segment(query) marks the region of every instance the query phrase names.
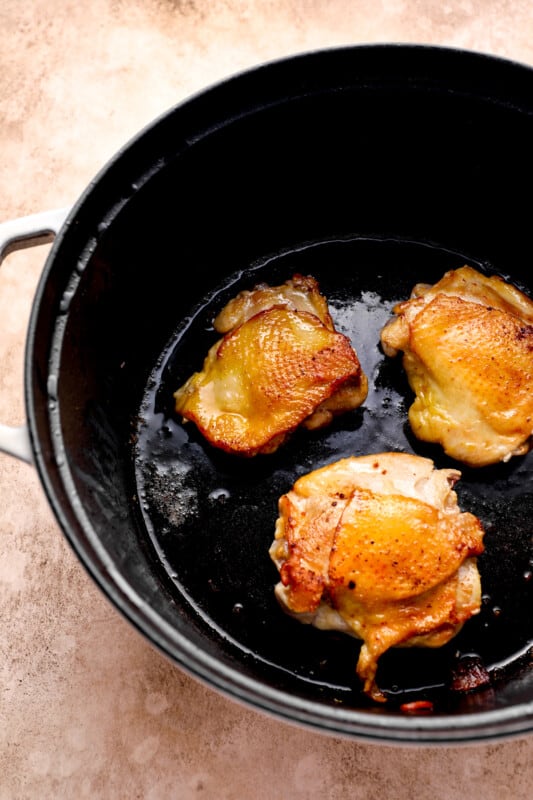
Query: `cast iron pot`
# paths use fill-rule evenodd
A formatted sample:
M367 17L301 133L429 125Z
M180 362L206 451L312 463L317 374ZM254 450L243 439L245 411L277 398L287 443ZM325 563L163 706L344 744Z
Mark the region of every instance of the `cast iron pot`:
M514 458L506 465L464 472L457 490L462 508L478 514L486 528L486 552L479 558L484 605L450 645L436 651L393 649L382 658L377 678L389 701L374 705L364 697L354 673L359 644L350 637L315 630L283 615L272 594L278 575L268 556L280 497L299 475L344 456L398 450L432 456L437 467L454 464L438 449L412 438L406 418L411 398L400 363L383 357L378 334L396 300L407 297L416 281L431 282L464 263L503 277L532 293L530 192L533 185L533 71L526 66L482 54L427 46L377 45L314 52L263 65L206 90L165 114L137 136L103 168L72 209L7 223L2 230L4 252L55 236L33 304L25 361L26 427L2 430L2 449L34 463L59 524L84 566L121 613L178 666L229 696L275 716L325 732L383 742L454 743L501 738L533 731L532 582L533 457ZM259 281L282 282L296 272L315 275L328 299L337 327L351 337L371 382L367 403L322 432L298 432L274 455L245 460L213 450L192 426L183 426L173 413L172 393L201 363L214 338L212 317L231 296ZM457 687L456 677L471 665L491 679L472 691ZM406 714L406 708L432 708L427 714Z

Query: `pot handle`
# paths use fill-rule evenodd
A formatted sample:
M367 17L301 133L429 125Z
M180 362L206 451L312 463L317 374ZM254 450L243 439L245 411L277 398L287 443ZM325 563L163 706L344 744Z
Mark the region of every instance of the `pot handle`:
M60 230L71 208L62 208L26 216L0 224L0 264L6 256L15 251L51 242ZM27 424L19 426L9 426L0 424L0 450L29 463L33 463L33 453Z

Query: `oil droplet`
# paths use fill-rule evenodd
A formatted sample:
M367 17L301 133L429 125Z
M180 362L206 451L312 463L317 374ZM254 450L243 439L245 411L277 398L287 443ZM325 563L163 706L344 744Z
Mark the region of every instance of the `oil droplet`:
M235 603L232 609L233 613L237 614L237 615L242 613L243 609L244 608L242 603L236 602L238 603Z
M496 605L495 605L492 610L494 617L500 617L502 613L502 608Z
M533 576L533 571L531 570L527 570L523 573L523 577L526 582L530 582L532 580Z
M220 488L212 491L208 496L210 500L215 501L219 501L223 502L230 497L230 492L226 489Z

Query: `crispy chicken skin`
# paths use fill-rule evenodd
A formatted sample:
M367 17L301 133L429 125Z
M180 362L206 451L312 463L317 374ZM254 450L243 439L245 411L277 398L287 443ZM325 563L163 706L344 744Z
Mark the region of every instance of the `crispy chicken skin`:
M379 657L393 646L440 647L449 641L468 619L480 611L481 589L476 557L483 551L483 528L476 516L460 510L453 488L461 473L450 469L435 470L432 460L403 453L383 453L376 455L346 458L302 476L279 501L279 513L270 555L281 575L274 592L284 610L300 621L325 630L339 630L363 640L356 671L364 685L364 691L377 702L385 699L375 681Z
M320 428L330 423L335 415L357 408L367 397L368 384L356 354L347 337L335 331L325 299L320 293L315 278L296 275L282 286L272 287L261 284L251 291L242 292L227 304L214 321L215 329L224 336L210 348L201 372L194 373L174 395L176 411L186 420L193 421L210 444L227 452L249 457L274 452L299 425L309 429Z
M422 440L441 444L448 455L472 467L481 467L525 454L531 449L533 426L533 302L517 289L496 276L486 277L469 266L448 272L433 286L415 285L410 299L394 306L395 315L382 330L381 341L385 353L391 357L403 350L403 362L410 385L416 397L409 411L409 421L414 434Z

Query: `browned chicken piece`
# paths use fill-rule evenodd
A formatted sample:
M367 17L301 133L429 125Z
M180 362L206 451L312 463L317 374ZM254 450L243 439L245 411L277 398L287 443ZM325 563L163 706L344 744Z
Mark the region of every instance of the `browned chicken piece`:
M270 555L281 575L275 593L284 610L300 621L324 630L339 630L363 640L356 671L364 685L364 691L377 702L386 699L375 682L379 657L393 646L441 647L456 635L465 622L480 611L481 587L476 557L483 552L483 528L476 516L460 510L454 488L461 474L453 469L435 470L432 460L403 453L383 453L376 455L346 458L298 478L291 491L280 498L278 518Z
M466 266L446 273L434 286L420 284L414 287L411 298L394 306L395 315L382 330L381 341L385 353L391 357L403 350L403 362L410 385L416 396L409 410L409 421L414 434L422 440L441 444L448 455L470 466L478 467L509 460L512 456L525 454L531 449L533 428L533 302L517 289L496 276L488 277Z
M335 331L326 302L313 278L297 276L280 287L257 286L252 292L242 292L223 309L215 320L215 328L225 335L209 349L201 372L194 373L174 395L176 411L186 420L192 421L211 444L229 453L250 456L273 453L300 424L309 429L319 428L329 424L336 415L357 408L367 397L368 383L357 356L347 337Z

